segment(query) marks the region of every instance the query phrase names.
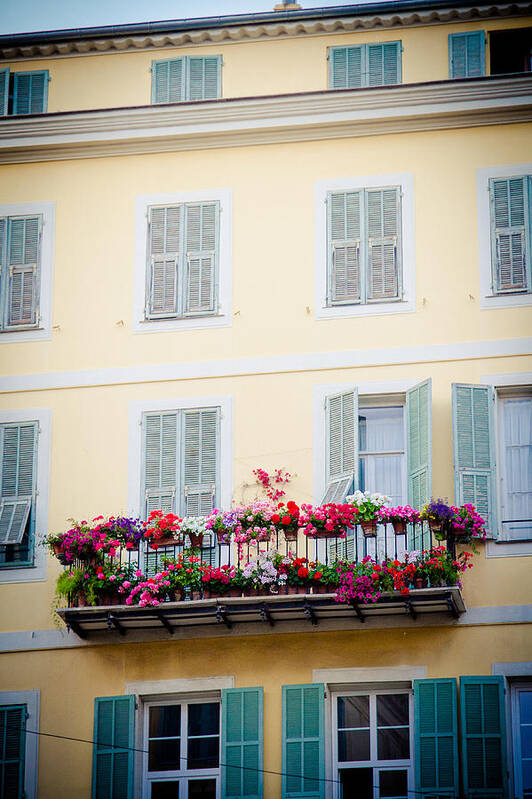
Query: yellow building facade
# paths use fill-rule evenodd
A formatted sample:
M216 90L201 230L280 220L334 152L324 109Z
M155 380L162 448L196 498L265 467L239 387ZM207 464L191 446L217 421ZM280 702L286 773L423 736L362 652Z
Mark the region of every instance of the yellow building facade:
M529 575L532 546L532 221L531 72L532 19L527 3L452 7L428 2L285 11L142 26L0 37L0 252L2 513L20 512L20 522L0 520L0 577L2 601L0 718L5 734L0 764L4 797L130 799L255 797L293 799L449 797L525 799L532 795L532 582ZM54 593L62 567L40 542L49 533L67 529L69 520L121 514L145 518L149 508L164 506L164 484L148 484L147 452L150 420L173 420L173 510L183 516L194 507L180 448L186 447L188 419L215 420L213 462L203 487L211 504L227 509L254 496L253 469L290 471L287 498L317 505L337 486L342 498L353 488L388 493L398 506L444 496L458 505L472 500L489 519L489 530L459 588L434 587L382 613L305 594L262 598L192 600L187 622L142 608L133 624L130 609L76 608L58 621ZM333 469L332 399L352 403L351 452ZM361 540L365 552L378 554L380 543ZM325 542L311 554L329 558Z

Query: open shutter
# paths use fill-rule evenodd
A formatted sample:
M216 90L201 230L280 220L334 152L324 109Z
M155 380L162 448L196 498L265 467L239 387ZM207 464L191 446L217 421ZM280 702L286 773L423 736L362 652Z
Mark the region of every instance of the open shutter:
M431 381L430 379L416 385L406 392L407 433L408 492L408 502L412 507L419 509L430 500L432 489L432 414Z
M219 409L207 409L203 410L183 410L182 462L183 466L183 515L202 516L207 515L214 509L216 500L218 480L219 418Z
M324 699L325 685L317 683L313 684L283 686L282 733L282 799L325 799L325 777L324 756L325 752L324 709Z
M484 31L471 31L473 32L452 34L449 35L449 70L450 78L462 78L483 76L485 72L485 35Z
M376 86L396 84L401 82L401 41L366 45L367 49L367 86Z
M326 428L327 488L321 504L332 502L342 503L356 481L358 466L358 394L357 389L351 391L326 397Z
M530 266L527 262L527 243L530 239L529 198L529 182L526 176L490 180L491 241L492 248L493 288L496 293L527 291Z
M148 301L146 311L147 318L151 319L176 317L178 312L178 299L181 243L183 207L178 205L160 208L151 208L149 218L149 255L150 259L149 274Z
M400 297L400 265L401 193L399 187L367 191L367 220L368 254L367 295L368 300L394 299Z
M361 297L360 262L362 213L361 215L362 191L342 192L329 193L327 202L328 210L328 304L333 305L350 304L360 302Z
M92 799L132 799L133 794L134 732L135 697L130 695L111 697L100 697L95 699L92 790Z
M19 544L23 539L32 504L32 497L13 500L11 499L2 499L0 503L0 544Z
M152 62L152 96L151 100L152 104L159 103L181 102L185 100L185 58L174 59L157 61Z
M263 766L263 687L258 688L226 689L222 690L222 738L221 742L222 762L222 799L261 799L263 792L262 770Z
M495 537L497 533L496 510L496 476L494 434L494 392L492 387L483 385L453 384L452 389L453 424L453 452L455 483L455 501L459 504L469 503L475 506L480 514L487 522L487 527Z
M161 510L166 513L175 512L175 501L177 482L177 412L163 414L147 414L144 418L144 489L145 509L146 519L153 510Z
M334 89L355 88L360 88L363 84L363 55L364 51L363 46L352 46L350 47L332 47L329 51L329 87Z
M26 531L34 494L35 463L38 426L35 422L16 424L7 424L2 427L0 440L1 462L0 544L20 544Z
M508 778L506 764L504 685L504 678L500 676L466 676L460 678L461 728L464 791L465 799L490 799L504 799L507 795Z
M40 217L27 217L25 218L10 218L8 228L8 292L7 329L14 329L22 327L34 326L38 324L38 292L40 249L41 223Z
M0 768L2 795L6 799L17 799L24 796L24 783L27 709L26 705L7 705L0 707Z
M186 204L186 240L185 244L186 258L185 303L184 314L189 315L202 314L214 312L216 306L215 293L215 279L219 233L219 203L214 203Z
M36 114L45 112L47 103L48 71L39 71L37 72L26 72L14 73L13 108L13 114Z
M9 68L0 69L0 116L8 115L9 84L9 80L10 74Z
M416 790L423 796L451 797L457 794L459 785L458 770L457 689L455 679L424 679L414 681L416 777Z

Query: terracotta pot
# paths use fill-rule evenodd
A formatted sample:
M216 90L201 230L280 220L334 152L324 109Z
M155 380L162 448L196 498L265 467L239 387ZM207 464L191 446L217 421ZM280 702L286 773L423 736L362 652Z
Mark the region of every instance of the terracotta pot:
M333 538L337 537L335 532L331 532L326 530L322 530L318 529L315 535L308 537L311 538L320 539Z
M242 591L240 587L230 587L227 596L234 597L241 597L242 595Z
M187 533L190 540L190 543L193 548L201 548L203 543L204 533Z
M219 544L228 544L230 541L230 535L225 531L221 531L217 530L216 532L216 536Z
M203 598L202 595L201 591L197 590L192 590L190 593L190 599L194 601L195 601L199 600Z
M152 539L151 544L152 548L158 547L171 546L182 546L184 543L184 538L181 536L176 537L172 536L167 536L163 538Z
M287 584L286 589L287 594L293 595L294 594L306 593L306 589L304 586L294 585L288 585Z
M88 605L87 599L85 593L80 591L75 599L75 603L77 607L87 607Z
M185 597L185 593L183 588L178 588L173 591L171 595L171 600L176 602L183 601Z
M370 521L360 521L359 523L362 529L364 536L368 537L372 537L376 536L377 523L374 519Z
M54 555L57 557L63 554L63 549L61 544L56 544L53 545L53 547Z
M283 530L285 541L289 542L293 542L297 541L298 534L298 530L290 530L286 529L284 530Z
M405 535L407 530L406 526L406 522L403 520L392 520L392 524L395 535Z
M328 584L318 582L312 586L312 592L315 594L330 594L336 592L336 586Z
M414 580L414 585L415 589L419 589L426 588L428 584L427 579L426 577L415 577Z
M445 531L444 526L442 522L438 520L428 519L429 528L433 533L442 535Z

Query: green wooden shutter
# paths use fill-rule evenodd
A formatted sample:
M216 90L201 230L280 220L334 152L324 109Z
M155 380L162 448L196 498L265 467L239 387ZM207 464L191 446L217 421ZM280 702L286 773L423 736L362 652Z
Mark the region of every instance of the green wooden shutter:
M530 266L527 262L530 248L530 210L529 179L525 176L489 180L490 195L492 264L493 278L493 289L495 293L520 292L529 290Z
M26 731L27 709L26 705L7 705L0 707L0 787L2 799L21 799L25 796L24 789L25 755L26 743Z
M508 778L506 760L504 678L500 676L466 676L460 678L462 759L464 792L466 799L488 798L503 799L507 796Z
M397 41L378 44L366 45L367 51L367 72L366 85L370 86L376 86L397 84L401 82L401 41Z
M482 385L452 384L453 431L453 452L455 483L455 500L457 504L469 503L475 506L480 514L487 522L487 526L493 536L497 536L496 491L496 467L494 437L494 390L489 386Z
M20 544L25 534L34 496L35 484L38 424L34 422L15 424L5 424L0 429L1 472L0 485L0 544Z
M135 697L131 695L110 697L99 697L95 699L92 790L92 799L133 799L134 735Z
M328 221L328 305L352 304L361 301L361 261L362 191L354 192L339 192L329 193L327 201Z
M416 774L416 789L421 795L433 797L435 794L443 799L447 794L451 797L457 793L459 785L458 770L457 688L455 679L424 679L414 681L415 752Z
M325 686L321 684L283 686L282 733L282 799L325 799L325 771L324 698Z
M221 56L193 57L188 57L188 87L187 99L194 101L198 101L208 99L215 99L221 96L221 65L222 61Z
M363 84L363 55L364 51L363 46L352 46L350 47L334 47L330 48L328 56L329 60L329 87L334 89L353 88L360 88Z
M49 75L48 70L42 71L14 73L13 106L13 114L36 114L45 112L47 107L47 94Z
M8 114L9 86L9 81L10 73L9 68L0 69L0 117Z
M186 270L184 294L184 315L203 315L214 312L216 307L216 296L215 288L219 233L219 203L191 203L186 205L185 211L186 219L186 239L185 243L186 261Z
M400 240L401 218L401 192L399 187L383 189L367 190L367 224L368 248L367 299L372 300L394 299L400 297L400 261L401 247Z
M183 206L178 205L165 207L150 208L149 215L149 256L150 260L148 272L149 282L147 290L147 300L146 315L147 319L168 318L175 318L178 313L179 276L181 271L180 256L183 221Z
M9 219L8 228L7 278L8 284L7 312L6 329L15 329L37 325L39 321L38 310L38 290L40 267L41 217L16 217Z
M449 74L450 78L462 78L483 76L485 73L485 35L484 31L474 31L466 33L449 34Z
M432 415L431 382L430 379L416 385L406 392L407 435L408 491L408 502L413 507L419 509L430 500L432 491Z
M327 487L322 503L337 502L342 503L356 481L358 469L358 394L357 389L351 391L329 396L325 399L326 415L326 450L327 472Z
M220 410L215 408L202 410L183 410L182 459L183 487L182 508L183 515L190 516L208 515L215 508L219 479L219 422Z
M154 413L146 414L143 419L144 437L144 498L146 519L153 510L161 510L166 513L175 511L175 500L177 488L177 453L178 415L175 411L170 413Z
M221 774L222 788L222 799L261 799L263 792L263 687L258 688L226 689L222 690L222 727L221 750L222 770Z
M183 102L186 98L185 93L186 63L186 58L177 58L152 62L152 95L151 100L152 104L161 103Z

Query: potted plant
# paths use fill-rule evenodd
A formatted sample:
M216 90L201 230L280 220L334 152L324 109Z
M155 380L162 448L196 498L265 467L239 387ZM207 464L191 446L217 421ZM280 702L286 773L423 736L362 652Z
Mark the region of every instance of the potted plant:
M271 521L276 526L278 531L282 531L284 537L287 542L293 542L297 540L299 525L299 516L300 510L295 502L289 501L285 507L284 503L279 503L275 513L272 514Z
M345 538L348 530L354 527L357 522L358 510L351 504L343 504L329 503L322 506L313 506L309 504L302 504L299 517L299 523L305 535L314 538Z
M406 535L407 529L407 524L415 524L419 522L420 515L418 511L407 505L406 506L386 507L382 507L380 514L382 522L391 522L395 535Z
M309 578L312 589L312 593L317 594L326 594L335 593L339 583L339 576L337 567L319 563L311 564Z
M310 593L310 573L306 558L298 558L296 557L291 559L287 573L286 587L289 594Z
M372 493L368 491L357 491L352 495L346 497L346 500L352 504L358 511L357 522L362 527L363 535L371 537L376 535L377 524L382 521L382 511L385 504L390 499L386 496L378 493Z
M194 517L190 516L183 519L180 525L180 533L189 537L191 548L197 549L202 547L204 536L207 531L205 517Z
M241 530L239 515L236 510L224 511L214 509L210 515L205 521L205 529L213 532L217 538L219 544L229 544L233 533Z
M447 504L444 500L437 498L424 506L420 515L420 519L428 522L431 531L437 540L445 540L447 536L454 513L454 509Z
M184 541L180 528L181 519L173 513L164 514L159 510L155 510L150 513L147 523L147 528L145 534L145 538L149 541L152 548L156 549L161 546L183 545Z
M451 507L454 513L450 523L450 528L456 539L456 542L462 544L473 544L477 540L485 541L487 534L485 521L478 513L475 507L470 504L466 503L459 507ZM473 545L472 550L476 551Z

